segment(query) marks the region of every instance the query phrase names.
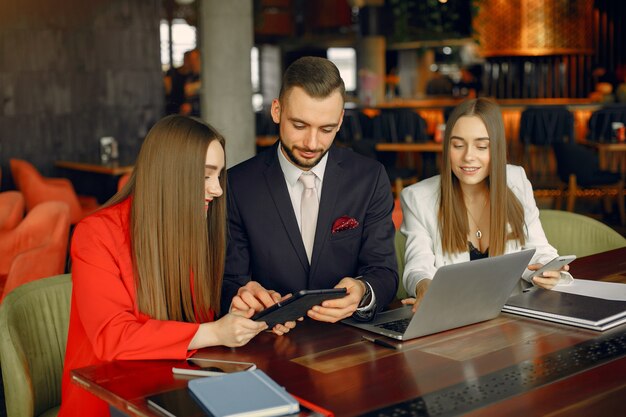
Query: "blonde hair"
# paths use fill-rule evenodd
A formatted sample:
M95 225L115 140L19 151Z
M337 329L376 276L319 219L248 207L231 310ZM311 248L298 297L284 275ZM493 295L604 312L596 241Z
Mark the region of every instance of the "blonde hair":
M491 209L489 243L489 256L496 256L504 253L507 240L518 240L522 246L525 242L524 227L524 211L522 205L508 187L506 176L506 145L503 122L499 106L486 98L480 98L465 101L455 108L447 122L444 139L440 193L439 222L442 239L442 250L450 254L468 251L467 236L469 232L469 226L467 218L467 210L458 178L453 174L450 161L451 132L459 118L466 116L477 116L485 125L489 136L490 170L487 180ZM507 233L507 225L511 226L511 233Z
M139 311L156 319L195 322L208 320L209 309L219 315L221 285L224 268L226 237L226 210L225 195L213 201L205 213L204 177L206 153L210 143L216 139L224 149L224 138L211 126L193 118L177 115L172 115L162 119L153 126L142 145L132 174L128 182L105 206L111 206L133 196L130 218L132 255L136 286L136 294ZM224 171L220 176L220 185L225 192L226 176Z

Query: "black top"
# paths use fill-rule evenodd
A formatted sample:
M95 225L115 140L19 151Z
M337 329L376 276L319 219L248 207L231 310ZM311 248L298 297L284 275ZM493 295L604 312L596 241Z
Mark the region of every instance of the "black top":
M468 242L469 251L470 257L470 261L472 261L489 257L489 249L487 248L484 253L479 251L479 249L475 248L473 244L470 242Z

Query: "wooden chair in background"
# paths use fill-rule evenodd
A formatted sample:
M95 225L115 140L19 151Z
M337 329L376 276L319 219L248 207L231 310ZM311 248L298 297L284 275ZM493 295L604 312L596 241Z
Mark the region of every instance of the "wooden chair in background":
M604 208L606 212L611 212L611 197L616 196L621 225L626 224L626 218L624 198L624 181L618 173L600 169L597 155L593 151L575 143L554 143L553 147L556 159L558 175L561 181L560 188L561 193L557 196L555 207L558 211L561 207L563 195L567 196L566 210L571 212L575 210L576 198L585 196L584 190L590 191L588 195L592 197L604 197Z
M523 164L529 178L535 189L554 189L559 185L556 176L556 162L552 147L553 143L574 142L574 116L565 106L529 106L521 113L519 133L519 137L524 149Z

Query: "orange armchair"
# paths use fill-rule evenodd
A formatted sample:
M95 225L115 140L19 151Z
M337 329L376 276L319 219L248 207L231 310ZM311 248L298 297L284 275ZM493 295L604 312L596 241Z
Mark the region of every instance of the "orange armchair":
M12 230L22 221L24 214L25 204L23 195L17 191L8 191L4 192L0 192L0 235L4 232Z
M34 166L26 161L17 159L11 159L10 162L11 169L16 186L23 194L25 199L27 212L31 210L37 205L47 201L61 201L66 203L69 207L71 224L76 224L84 217L98 208L98 204L95 197L78 197L70 181L64 178L46 178L41 175Z
M1 300L12 290L18 286L34 280L63 273L65 269L70 223L70 216L67 204L60 202L45 202L34 207L17 227L9 231L0 231L0 286Z

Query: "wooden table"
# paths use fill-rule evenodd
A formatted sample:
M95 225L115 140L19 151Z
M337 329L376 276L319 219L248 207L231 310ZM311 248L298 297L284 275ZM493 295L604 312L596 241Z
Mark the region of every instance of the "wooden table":
M70 170L84 172L102 174L116 176L122 175L127 173L131 173L134 167L133 165L123 164L116 162L106 163L108 164L83 162L67 161L60 160L55 162L56 167Z
M443 153L443 143L437 143L433 141L428 142L420 143L377 143L375 147L377 151L403 152L412 153L423 153L427 152L434 153Z
M621 336L623 345L626 335L626 324L602 333L506 314L493 320L405 342L400 350L389 349L361 340L362 331L340 324L325 324L307 320L282 338L269 333L261 334L245 347L234 349L220 347L202 350L216 358L253 362L291 392L335 412L336 416L354 416L364 414L388 405L420 397L428 408L428 415L437 415L438 402L456 400L473 416L518 416L551 415L566 416L617 415L623 410L626 393L626 357L623 352L609 360L581 371L492 403L469 403L467 399L476 395L491 395L480 383L507 369L506 384L515 387L522 379L542 378L541 372L529 375L525 370L530 366L543 364L547 355L560 355L566 348L592 341L596 344L608 337ZM135 416L157 416L146 404L145 397L163 391L185 387L188 379L173 376L170 369L180 361L116 361L72 371L73 381L126 413ZM579 278L626 282L626 248L578 259L571 266L572 273ZM463 388L454 396L441 395L457 387Z

